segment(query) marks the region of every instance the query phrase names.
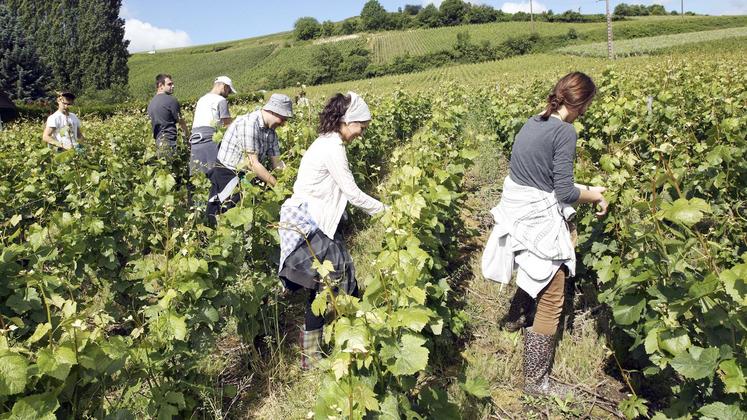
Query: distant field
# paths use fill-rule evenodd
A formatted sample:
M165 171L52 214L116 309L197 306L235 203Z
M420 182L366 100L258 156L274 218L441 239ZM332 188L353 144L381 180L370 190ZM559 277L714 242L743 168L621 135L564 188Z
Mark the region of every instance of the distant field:
M479 43L486 40L494 44L504 41L508 38L531 33L530 22L500 22L487 24L401 31L392 31L374 34L369 36L369 45L373 52L376 62L381 63L389 62L396 56L407 54L415 56L450 48L455 43L458 32L469 32L473 43ZM655 17L645 17L612 23L616 38L622 39L723 28L747 25L747 16L734 16L720 17L698 16L677 17L671 16L659 16ZM536 32L542 36L565 36L572 27L582 39L576 42L600 41L606 39L606 23L558 23L536 22Z
M149 98L153 93L153 79L157 73L169 73L173 75L177 86L176 95L179 99L196 98L208 90L214 77L224 74L233 78L239 91L246 92L262 88L279 73L292 68L307 71L314 66L313 53L322 46L309 42L294 42L290 31L261 37L179 49L159 51L155 54L140 53L132 55L129 61L130 75L130 92L137 99ZM531 29L529 22L505 22L499 23L406 31L394 31L361 35L371 50L375 62L383 63L405 53L415 56L453 47L458 32L469 31L472 42L478 43L487 40L494 44L516 35L529 34ZM692 17L651 17L634 19L614 23L615 38L619 40L631 38L747 26L747 16L712 17L696 16ZM537 22L537 32L543 36L563 36L573 27L581 38L572 43L578 45L606 39L605 23L553 23ZM345 52L359 41L354 38L333 43ZM435 69L433 74L450 73L444 69ZM393 76L394 81L404 76Z
M597 57L582 57L547 53L521 56L499 61L445 67L416 73L315 86L308 89L309 97L314 101L322 101L332 93L352 90L364 93L378 94L400 88L407 91L423 91L435 88L444 84L456 82L462 85L478 87L492 86L521 85L527 81L545 77L550 80L571 71L580 70L596 76L609 67L621 69L650 64L650 58L643 56L633 56L616 60L611 62L605 58ZM747 43L744 38L734 38L686 45L662 50L676 59L682 57L695 61L702 59L711 60L718 57L733 59L747 60ZM288 89L286 93L295 94L296 90Z
M130 90L133 96L140 98L152 96L154 89L154 77L160 73L167 73L173 75L176 86L177 97L196 97L200 93L209 89L215 77L222 74L226 74L237 79L237 71L244 73L250 68L257 65L267 58L277 47L272 44L254 46L232 47L222 50L220 46L216 46L216 52L206 48L202 51L198 49L183 50L167 53L145 54L137 54L132 56L129 61L130 71Z
M733 38L747 37L747 27L741 27L716 30L695 32L672 35L665 35L625 40L618 41L613 44L615 56L625 56L646 54L673 47L689 44ZM599 42L597 43L565 47L558 50L560 52L575 55L603 57L607 56L607 42Z
M520 35L527 35L531 33L531 27L529 22L502 22L485 24L426 29L419 29L407 31L392 31L374 34L370 35L369 43L377 63L387 63L397 56L408 54L413 56L422 55L451 48L455 42L458 32L469 32L472 42L479 43L486 40L494 44L501 42L510 37ZM537 22L536 27L539 34L543 36L565 35L570 28L582 28L590 25L596 27L602 24L573 24Z

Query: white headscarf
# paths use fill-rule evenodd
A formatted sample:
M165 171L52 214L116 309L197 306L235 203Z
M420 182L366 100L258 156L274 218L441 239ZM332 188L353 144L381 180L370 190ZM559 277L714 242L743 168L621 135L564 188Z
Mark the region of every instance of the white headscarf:
M371 115L368 105L359 95L351 91L347 93L350 96L351 100L349 107L343 117L343 122L347 123L356 122L363 122L372 120Z

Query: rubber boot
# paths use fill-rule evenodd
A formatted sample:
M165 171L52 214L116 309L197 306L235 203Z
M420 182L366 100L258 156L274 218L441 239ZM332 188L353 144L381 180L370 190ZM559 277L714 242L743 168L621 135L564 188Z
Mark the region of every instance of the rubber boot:
M532 328L527 328L525 335L525 345L523 362L524 378L524 392L528 394L542 396L553 396L561 398L566 398L569 394L573 396L573 389L550 378L550 373L554 359L556 340L556 335L545 335L533 332Z
M323 328L309 331L302 331L301 336L301 352L302 350L301 366L303 370L308 370L316 366L318 362L322 359L323 355L321 344Z

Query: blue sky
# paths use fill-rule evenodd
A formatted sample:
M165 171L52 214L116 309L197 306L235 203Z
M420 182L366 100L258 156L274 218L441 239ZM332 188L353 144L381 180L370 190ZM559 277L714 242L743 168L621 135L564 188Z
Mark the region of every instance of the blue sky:
M126 38L131 40L130 52L144 51L154 48L160 49L212 43L221 41L239 39L291 30L297 18L312 15L320 21L327 20L337 21L358 14L367 0L278 0L274 1L230 0L215 1L193 0L174 1L170 0L124 0L121 15L126 21ZM747 0L684 0L685 9L698 13L715 15L732 14L747 14ZM581 9L582 13L604 13L604 2L595 0L533 0L534 9L540 11L550 9L556 12ZM485 0L472 2L488 4L508 12L528 9L530 0L515 0L509 1ZM378 0L387 10L394 11L407 4L425 4L433 2L438 5L441 1L413 0L406 1L392 0ZM630 4L664 4L667 10L679 9L681 0L624 0ZM612 7L622 1L610 0Z

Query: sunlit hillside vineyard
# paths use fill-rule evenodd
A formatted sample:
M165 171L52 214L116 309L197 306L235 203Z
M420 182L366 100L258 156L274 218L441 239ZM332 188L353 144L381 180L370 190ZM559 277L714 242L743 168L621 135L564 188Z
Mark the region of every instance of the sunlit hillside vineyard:
M296 117L279 131L286 169L275 173L279 181L273 189L246 179L240 185L244 200L209 228L203 214L210 182L201 175L189 179L185 166L189 151L182 143L175 168L157 157L150 124L142 106L121 104L122 110L105 119L83 116L83 149L58 153L43 145L41 120L24 119L3 125L0 139L0 301L0 419L283 418L351 419L562 418L747 419L747 45L746 16L664 16L628 19L614 22L616 61L606 60L606 23L536 23L536 47L502 60L460 65L449 62L424 71L306 87L311 106L295 106ZM611 212L597 220L589 206L579 206L579 275L569 287L568 310L553 374L578 391L568 400L526 397L521 392L523 335L499 329L511 292L483 280L477 262L493 221L488 210L498 202L514 137L528 117L540 111L555 80L573 69L590 73L599 87L598 97L575 125L579 135L575 178L581 183L606 186ZM333 294L328 263L316 265L326 287L313 306L328 317L324 332L326 357L317 368L302 372L297 337L306 297L284 291L277 278L279 209L291 192L301 157L316 136L318 114L329 95L350 90L363 94L374 116L364 136L348 146L348 159L358 185L390 207L372 219L353 209L346 230L363 294L360 298ZM528 39L533 30L529 22L499 23L357 34L351 39L296 41L290 33L135 55L129 57L131 103L142 103L153 95L155 74L172 73L189 124L195 99L208 91L216 75L229 75L244 98L230 97L233 116L254 110L262 103L246 99L288 71L305 72L323 65L314 58L328 44L345 57L366 50L373 65L383 66L404 55L419 57L453 48L458 33L469 32L471 43L497 45L511 38ZM301 88L294 85L277 89L294 96Z
M740 39L693 44L685 54L669 49L651 57L633 57L616 61L549 54L525 56L497 62L444 68L422 73L310 88L312 108L296 107L297 116L279 132L286 165L273 189L242 181L243 203L221 216L216 228L206 226L202 210L209 182L201 176L189 181L156 157L147 116L137 108L106 119L84 119L84 150L57 153L43 146L39 121L22 121L5 126L0 135L0 328L0 418L546 418L684 418L739 419L747 414L747 324L747 51ZM481 327L498 323L470 306L481 290L498 290L498 285L486 285L468 261L481 252L487 210L495 204L474 196L488 190L497 197L514 135L530 115L539 111L554 80L573 68L591 73L599 88L598 97L576 125L579 135L576 180L607 187L612 213L598 221L587 206L579 207L579 256L584 266L575 284L582 303L574 315L595 319L591 327L567 330L558 348L559 379L579 386L577 398L542 400L522 397L516 383L521 371L522 334L501 332L484 337ZM301 155L316 136L317 111L330 92L351 89L363 92L373 111L372 125L347 151L358 184L391 207L385 213L369 219L354 211L347 233L353 242L362 298L333 294L323 261L318 269L328 286L315 302L316 311L329 314L325 334L328 355L319 368L306 373L298 371L297 321L302 303L283 293L277 279L279 206L291 191ZM231 105L234 113L249 112L259 103ZM193 207L189 203L186 182L194 183ZM603 392L602 381L617 392Z
M614 45L614 55L621 57L636 55L649 54L664 49L690 44L738 38L741 38L739 42L747 42L747 27L732 28L707 31L693 32L683 34L669 35L664 35L617 41ZM607 45L606 41L592 44L566 47L557 50L560 52L577 55L602 57L606 57L608 53Z
M216 74L227 74L232 78L242 93L264 88L278 75L289 70L308 72L320 64L313 60L315 51L319 51L319 45L308 41L300 42L294 40L292 33L282 33L268 36L179 49L133 54L129 60L130 76L129 89L134 98L141 99L152 93L155 74L165 72L173 75L177 84L175 95L181 99L196 99L207 90ZM496 45L512 37L527 37L532 31L529 22L501 22L488 24L359 34L358 38L332 42L327 44L341 50L343 54L362 43L371 54L372 63L391 63L396 57L404 55L418 56L452 48L459 32L468 32L472 43L479 44L486 41ZM667 16L631 19L614 23L617 39L625 39L747 26L747 18L740 16L698 16L676 17ZM606 29L604 23L555 23L537 22L536 33L542 37L552 40L551 45L582 45L606 40ZM576 33L575 39L567 37L570 29Z

